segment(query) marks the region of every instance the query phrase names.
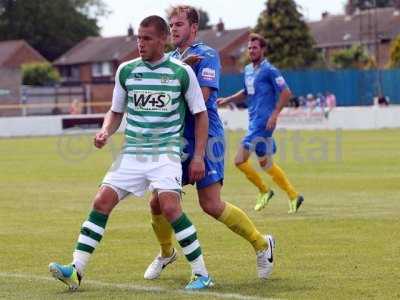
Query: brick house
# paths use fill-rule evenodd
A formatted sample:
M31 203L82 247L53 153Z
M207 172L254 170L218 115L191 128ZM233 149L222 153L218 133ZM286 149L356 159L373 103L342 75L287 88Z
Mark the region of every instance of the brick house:
M22 40L10 40L8 41L0 41L0 68L20 68L22 64L34 62L48 62L42 55L29 45L26 41Z
M98 37L90 37L83 40L56 60L53 64L59 71L61 75L63 85L84 85L88 94L87 97L93 105L100 102L111 102L115 73L119 64L125 61L138 57L136 38L132 33L126 36L106 37L108 38ZM102 106L94 106L91 111L94 112L103 112L108 108L107 104Z
M224 24L221 20L216 26L216 28L205 30L199 31L198 35L198 39L204 42L211 47L217 50L220 56L222 68L222 73L237 73L241 72L243 66L240 65L240 59L243 53L247 50L248 37L251 29L247 27L238 29L225 30Z
M400 12L398 8L391 7L387 8L379 8L363 10L362 11L356 10L344 15L331 15L327 13L322 14L322 20L307 23L316 42L316 48L322 51L326 61L330 62L332 54L340 50L348 48L355 44L362 44L370 55L374 56L379 67L384 67L389 62L389 50L391 41L400 33Z
M95 105L98 104L111 101L114 83L114 78L117 67L121 63L139 56L137 48L136 38L133 34L133 30L129 30L128 35L124 36L108 37L89 37L79 43L56 60L53 64L59 71L62 77L62 85L85 85L88 92L87 98L94 104L91 112L103 112L108 109L108 105L99 106ZM225 30L222 22L220 22L215 29L204 30L199 32L199 39L216 49L220 53L223 73L235 73L240 72L239 59L246 46L249 29L245 28L232 30Z
M11 40L7 41L0 41L0 116L8 116L21 114L19 109L4 108L5 105L12 105L19 104L21 96L20 93L20 88L22 83L21 68L21 64L36 62L48 62L42 55L33 48L24 40Z

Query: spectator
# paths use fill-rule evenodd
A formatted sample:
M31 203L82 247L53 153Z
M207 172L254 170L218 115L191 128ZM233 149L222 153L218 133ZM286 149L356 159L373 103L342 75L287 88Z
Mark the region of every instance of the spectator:
M82 106L81 102L77 99L73 99L73 101L71 103L69 112L71 113L69 114L81 114L82 112Z
M324 108L326 105L326 100L325 96L321 93L318 93L317 96L316 102L316 106L321 107L319 108Z
M390 102L389 98L385 96L381 95L379 96L377 101L379 106L388 106Z
M299 99L298 97L300 107L305 107L306 105L306 100L304 96L299 96Z
M59 115L63 113L62 112L61 109L57 106L56 106L52 109L51 114L55 115Z
M329 115L329 114L336 106L336 98L334 94L328 91L326 93L326 98L325 96L326 102L326 107L324 111L325 112L324 114L327 119Z
M313 93L312 95L311 93L307 95L307 100L306 104L307 108L309 108L310 111L314 110L314 109L316 105L316 101L313 95Z
M331 111L335 106L336 108L336 98L334 94L328 91L326 93L326 105L329 111Z
M300 105L299 98L300 97L294 96L290 99L289 106L290 107L295 108L299 108Z

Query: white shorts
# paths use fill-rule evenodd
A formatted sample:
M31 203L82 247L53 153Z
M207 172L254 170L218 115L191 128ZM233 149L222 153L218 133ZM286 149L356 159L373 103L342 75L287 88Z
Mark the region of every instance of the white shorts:
M175 191L180 193L182 186L181 182L182 174L182 169L180 159L172 159L167 155L162 155L156 156L154 162L151 156L146 157L128 154L120 154L120 156L116 159L103 179L102 185L112 187L117 193L120 200L130 193L141 198L147 190L152 191Z

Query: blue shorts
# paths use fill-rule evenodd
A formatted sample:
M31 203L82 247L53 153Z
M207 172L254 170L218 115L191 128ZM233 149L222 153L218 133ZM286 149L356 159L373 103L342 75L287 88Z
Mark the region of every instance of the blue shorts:
M218 137L209 137L207 144L206 155L204 160L205 164L205 177L200 180L196 182L196 188L201 189L211 185L217 182L223 182L224 174L224 153L225 145L224 136ZM193 140L187 140L186 145L183 150L182 169L182 184L185 185L189 184L189 165L193 156L194 151L195 141Z
M270 156L276 153L277 147L271 131L260 130L258 131L251 131L243 138L242 143L243 147L247 150L251 152L255 152L258 157Z

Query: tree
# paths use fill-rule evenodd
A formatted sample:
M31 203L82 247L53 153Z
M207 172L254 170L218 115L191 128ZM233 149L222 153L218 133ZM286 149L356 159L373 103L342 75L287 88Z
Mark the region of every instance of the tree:
M103 0L68 0L72 2L73 7L75 7L81 12L85 15L96 19L100 17L107 16L110 12Z
M345 9L347 14L352 14L354 13L356 9L364 10L373 8L378 7L376 8L391 7L400 7L400 1L398 0L348 0L346 6L345 4Z
M100 29L97 24L97 17L102 14L107 14L105 6L101 0L43 0L37 1L15 0L0 0L0 40L23 39L40 52L45 57L51 61L58 57L81 40L89 36L98 36Z
M332 55L332 63L335 68L342 69L352 68L355 69L368 69L376 66L376 64L372 58L366 53L362 45L353 45L351 48L338 51Z
M198 9L199 15L199 30L210 29L211 27L212 26L208 24L209 22L209 18L208 13L200 8Z
M392 41L390 48L390 56L389 67L394 68L400 68L400 35L398 35L397 38Z
M44 86L48 85L52 85L60 80L60 76L58 72L51 64L47 63L30 63L22 65L22 81L24 85Z
M313 47L315 43L304 20L302 15L297 9L296 3L292 0L268 0L266 3L266 8L259 16L255 31L265 37L267 41L267 56L271 63L275 64L278 68L297 69L313 66L311 65L317 60L317 52Z

